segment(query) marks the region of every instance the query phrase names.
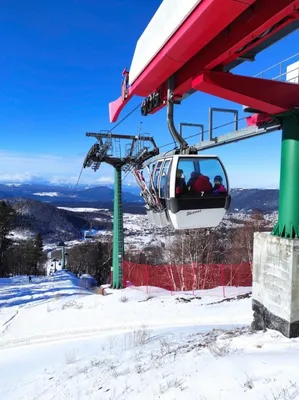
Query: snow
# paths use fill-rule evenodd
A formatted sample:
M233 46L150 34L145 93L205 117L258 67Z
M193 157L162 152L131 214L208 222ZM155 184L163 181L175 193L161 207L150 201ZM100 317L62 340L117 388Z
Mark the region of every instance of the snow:
M129 81L130 85L136 80L146 67L178 29L191 13L202 0L163 0L155 14L138 40L136 46L133 59L131 63Z
M167 399L226 400L252 399L257 400L298 399L299 377L298 372L299 340L286 338L274 331L254 333L248 328L252 319L251 300L247 295L237 299L223 299L221 288L193 293L176 293L172 297L169 291L158 288L132 287L117 291L107 288L107 296L102 296L79 286L80 281L70 273L60 271L52 277L33 278L32 282L28 283L28 277L16 277L0 280L0 371L0 398L11 400L90 399L112 400ZM228 296L250 292L250 288L226 288Z
M93 212L110 211L107 209L95 208L77 207L71 208L73 207L56 207L59 209L63 209L68 211L77 212Z
M168 237L173 234L173 229L170 228L164 229L159 228L149 223L147 215L143 214L136 214L124 213L123 217L125 238L125 246L133 246L137 248L142 248L147 245L154 244L165 243ZM243 224L251 220L251 215L240 211L236 212L231 212L226 214L221 224L222 227L229 228L239 227ZM94 217L94 220L101 222L105 222L109 218L113 219L112 213L108 209L86 208L74 208L58 207L60 208L75 212L88 213L95 213L100 212L104 214L104 216L98 217ZM278 216L277 212L263 215L267 226L271 227L275 225ZM102 238L112 236L112 231L101 230L97 236ZM78 241L67 242L68 245L73 245L79 243Z
M53 296L59 295L60 297L71 296L75 294L85 294L89 292L79 286L79 279L72 274L61 271L52 276L42 277L32 277L31 284L29 281L29 277L25 276L18 276L11 278L0 278L0 310L2 307L7 308L18 306L24 307L28 303L32 304L38 302L45 302L53 299Z
M10 234L14 240L26 240L35 236L34 233L27 229L23 229L20 228L13 230L10 233Z
M59 193L57 192L36 192L38 193L33 193L33 195L40 196L58 197L59 195Z
M171 227L163 228L159 228L149 223L147 215L143 214L138 214L124 213L123 218L124 220L125 248L139 250L149 245L163 245L174 236L174 231ZM83 215L86 213L86 218L90 219L90 213L94 213L93 220L105 224L113 220L112 212L107 209L98 208L80 207L75 208L69 207L58 207L58 208L80 213ZM219 227L229 229L239 227L252 219L250 214L236 210L236 212L230 212L225 215ZM277 221L278 215L277 211L264 215L265 222L267 227L272 228ZM15 234L15 239L25 239L29 237L33 237L35 233L28 231L19 230L11 232ZM109 230L100 230L97 234L95 239L108 240L112 237L113 231ZM43 248L46 250L54 250L58 248L57 243L48 241ZM73 239L75 240L65 241L67 247L71 247L82 243L82 239Z

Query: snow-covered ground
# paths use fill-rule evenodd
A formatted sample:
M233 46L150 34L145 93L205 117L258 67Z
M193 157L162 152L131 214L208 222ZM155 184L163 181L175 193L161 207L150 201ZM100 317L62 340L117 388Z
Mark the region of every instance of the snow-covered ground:
M110 211L107 209L93 208L79 207L58 207L56 208L61 209L74 212L96 212L105 211L103 212Z
M146 215L138 214L124 213L124 237L125 247L137 250L149 245L155 245L159 246L167 243L173 237L174 231L171 227L162 229L150 224ZM79 207L75 208L67 207L58 207L58 208L79 213L84 216L85 213L87 218L104 224L108 221L113 221L113 214L108 209L100 208L93 208ZM226 228L232 228L239 227L251 220L251 215L241 212L235 212L226 214L220 226ZM277 220L278 215L276 211L275 213L264 214L264 219L263 223L268 227L273 227ZM16 238L20 240L35 236L32 232L19 230L12 232ZM98 232L97 236L100 240L104 241L112 237L112 229L110 230L102 230ZM57 243L47 242L43 248L49 251L57 249ZM77 239L65 242L67 247L71 247L79 244L83 241Z
M227 400L252 399L256 400L299 399L299 376L298 371L299 339L288 340L275 331L252 333L248 327L252 319L251 299L246 297L228 301L222 298L220 288L197 292L195 297L190 293L177 293L172 297L168 291L151 287L148 295L145 288L128 288L118 291L107 289L109 294L105 296L93 293L79 286L79 279L61 270L54 277L36 278L29 284L27 276L0 280L0 333L0 399L13 400L87 399L114 400L165 399ZM238 293L247 293L251 288L239 288ZM228 288L227 292L237 293L237 288Z
M159 245L168 241L173 234L173 230L170 228L159 228L149 223L146 215L125 213L123 217L124 223L124 236L125 246L129 246L132 248L144 248L144 246L156 244ZM243 224L251 220L251 215L241 212L234 212L232 213L228 213L221 224L222 227L229 228L239 227ZM106 209L86 208L72 208L58 207L60 208L75 212L86 213L94 213L95 215L94 220L103 221L102 219L96 216L96 212L100 212L105 215L105 218L109 217L112 221L113 217L111 212ZM264 223L271 228L277 220L277 213L264 214ZM98 233L98 237L104 240L108 237L112 237L112 230L103 230ZM70 246L72 246L79 243L79 240L66 243Z
M35 192L37 193L33 193L33 195L40 196L58 197L60 194L57 192Z
M33 232L28 229L23 229L17 228L19 229L12 230L10 233L11 239L18 240L26 240L35 236Z

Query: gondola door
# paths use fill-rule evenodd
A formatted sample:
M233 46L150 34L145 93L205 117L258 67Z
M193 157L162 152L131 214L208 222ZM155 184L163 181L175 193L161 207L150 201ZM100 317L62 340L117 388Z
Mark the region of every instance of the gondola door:
M230 199L227 175L223 165L217 156L181 155L177 155L173 157L170 175L170 196L166 201L166 205L170 221L175 229L189 229L213 227L217 226L222 220L230 204Z

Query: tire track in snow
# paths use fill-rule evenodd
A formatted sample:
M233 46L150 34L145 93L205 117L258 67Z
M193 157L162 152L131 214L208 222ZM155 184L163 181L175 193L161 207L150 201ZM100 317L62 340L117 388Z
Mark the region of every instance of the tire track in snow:
M50 334L41 334L18 338L14 339L0 340L0 350L12 348L28 346L32 345L45 344L64 341L70 339L81 339L99 336L112 333L121 334L119 333L131 332L137 329L147 329L149 330L155 328L162 329L167 328L190 327L195 327L203 333L208 332L216 328L225 330L244 326L244 325L227 324L219 325L201 325L195 322L176 324L154 324L148 325L142 324L117 326L97 328L57 331L53 332Z
M14 318L18 315L19 311L17 309L14 315L13 315L6 321L2 324L2 331L0 333L3 335L8 328L9 328L10 324Z

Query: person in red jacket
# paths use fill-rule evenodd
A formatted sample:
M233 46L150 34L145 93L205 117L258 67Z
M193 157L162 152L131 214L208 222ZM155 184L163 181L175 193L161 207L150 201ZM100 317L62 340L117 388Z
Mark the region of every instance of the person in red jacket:
M197 193L204 192L212 192L213 187L208 177L204 175L200 174L197 178L192 187L193 191Z
M193 187L195 182L200 175L201 175L200 172L196 171L193 171L191 174L190 178L187 183L188 190L193 191Z

